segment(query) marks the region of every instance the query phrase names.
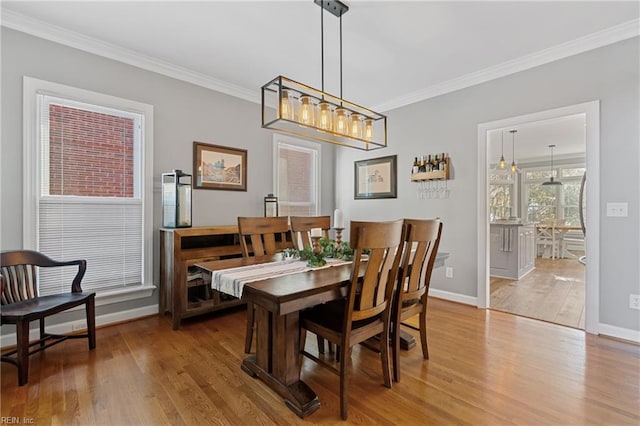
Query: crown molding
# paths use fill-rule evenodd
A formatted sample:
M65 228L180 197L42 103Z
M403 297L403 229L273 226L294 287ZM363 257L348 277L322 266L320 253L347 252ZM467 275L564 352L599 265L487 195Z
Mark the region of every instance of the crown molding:
M3 8L2 13L1 25L15 30L101 56L131 65L140 68L200 86L255 103L260 103L259 91L249 89L220 80L140 53L132 50L108 43L53 25L26 16Z
M2 8L1 25L19 31L81 50L174 78L255 103L261 103L259 91L232 84L125 48L108 43ZM636 19L583 37L472 73L461 76L391 100L373 107L374 110L384 112L512 74L614 43L640 35L640 19Z
M568 57L638 36L640 35L640 19L635 19L583 37L567 42L487 68L446 81L389 101L373 107L374 110L384 112L451 92L469 87Z

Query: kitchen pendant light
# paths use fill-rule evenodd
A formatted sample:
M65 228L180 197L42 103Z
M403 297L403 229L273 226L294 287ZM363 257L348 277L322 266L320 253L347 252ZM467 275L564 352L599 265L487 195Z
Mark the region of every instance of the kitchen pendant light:
M343 99L342 90L342 17L350 8L339 0L313 0L321 9L321 90L316 89L283 76L277 77L262 87L262 127L278 132L291 134L309 139L336 144L368 151L387 147L387 125L386 116ZM332 95L324 91L324 10L339 18L340 38L340 97Z
M512 135L512 153L513 157L510 169L511 173L514 174L518 171L515 161L515 133L518 131L514 129L515 130L509 130Z
M553 148L556 146L553 144L549 145L548 145L551 150L551 164L550 177L549 181L546 181L541 184L544 186L554 186L561 185L563 184L559 181L555 181L553 176L554 172L553 153Z
M504 132L502 129L501 134L501 155L499 164L499 168L503 171L506 167L506 163L504 157Z

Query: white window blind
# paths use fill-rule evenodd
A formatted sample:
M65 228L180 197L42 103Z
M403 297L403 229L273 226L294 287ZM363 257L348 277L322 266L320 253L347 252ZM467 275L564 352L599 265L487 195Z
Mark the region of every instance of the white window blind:
M96 198L80 197L76 200L63 197L42 197L39 204L39 250L57 260L87 259L87 271L82 282L83 291L102 291L142 284L142 248L143 244L142 207L140 200L104 200ZM69 292L71 282L78 268L74 267L59 270L43 268L40 272L39 283L41 295Z

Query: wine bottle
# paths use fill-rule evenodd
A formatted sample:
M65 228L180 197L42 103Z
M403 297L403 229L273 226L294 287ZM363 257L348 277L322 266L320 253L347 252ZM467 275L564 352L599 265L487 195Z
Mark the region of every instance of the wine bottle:
M444 171L446 168L446 157L445 153L442 153L439 164L439 170L440 170Z
M414 160L412 168L412 173L418 173L419 169L418 157L414 157Z

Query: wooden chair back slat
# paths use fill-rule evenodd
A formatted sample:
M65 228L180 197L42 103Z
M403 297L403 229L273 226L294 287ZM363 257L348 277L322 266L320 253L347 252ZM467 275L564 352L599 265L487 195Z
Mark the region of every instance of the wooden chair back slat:
M312 247L312 241L310 235L310 229L321 228L323 237L329 238L330 222L330 216L292 216L289 218L292 236L293 246L298 250Z
M2 305L14 303L38 297L37 274L35 265L16 265L4 266L0 267L0 274L2 277L2 290L1 303Z

